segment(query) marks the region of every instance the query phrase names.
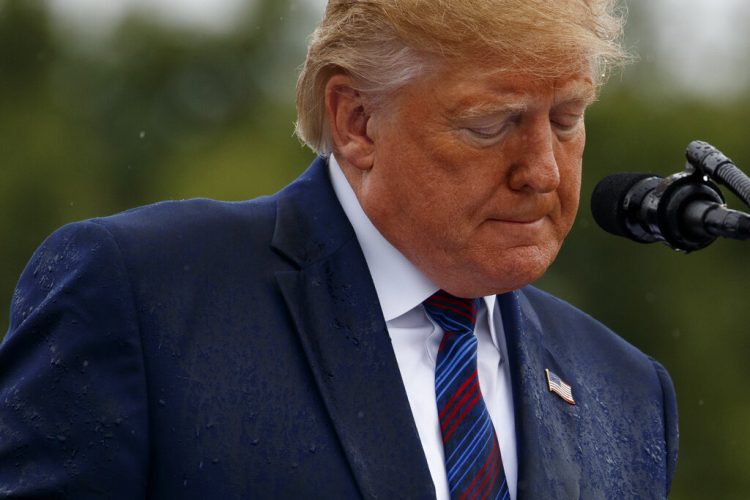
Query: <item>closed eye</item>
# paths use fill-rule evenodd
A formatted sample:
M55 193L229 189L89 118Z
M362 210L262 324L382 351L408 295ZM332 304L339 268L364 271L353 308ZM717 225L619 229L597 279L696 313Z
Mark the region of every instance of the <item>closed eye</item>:
M563 114L551 117L551 122L554 128L564 133L574 131L583 123L584 115L582 114Z
M496 119L486 124L478 123L466 126L466 130L474 137L481 140L491 140L499 138L501 136L516 123L520 121L520 113L503 116L501 119Z
M505 128L506 124L502 124L489 127L476 127L468 128L467 130L474 135L480 138L485 139L490 139L498 137L502 133Z

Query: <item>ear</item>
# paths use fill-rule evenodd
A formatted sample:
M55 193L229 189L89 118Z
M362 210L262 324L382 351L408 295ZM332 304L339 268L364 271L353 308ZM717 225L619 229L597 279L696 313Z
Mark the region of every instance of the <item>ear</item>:
M355 87L353 80L348 74L335 74L327 82L325 93L326 112L331 129L334 149L338 158L361 170L368 170L373 166L374 150L374 144L368 133L368 123L371 117L361 94Z

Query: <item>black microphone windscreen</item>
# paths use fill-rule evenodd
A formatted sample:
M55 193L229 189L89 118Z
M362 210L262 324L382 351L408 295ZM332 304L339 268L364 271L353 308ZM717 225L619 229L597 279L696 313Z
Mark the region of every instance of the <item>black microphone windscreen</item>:
M591 198L591 211L594 219L601 228L608 232L619 236L630 237L630 232L627 227L627 215L622 202L630 189L637 183L643 179L654 176L654 174L644 173L623 172L610 175L604 178L596 185Z

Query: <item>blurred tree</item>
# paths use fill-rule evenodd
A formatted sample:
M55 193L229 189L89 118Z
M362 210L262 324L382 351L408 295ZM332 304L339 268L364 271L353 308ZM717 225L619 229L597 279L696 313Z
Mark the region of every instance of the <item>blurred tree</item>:
M296 62L302 58L299 48L282 39L286 28L283 17L291 2L278 0L257 2L233 33L212 36L160 25L141 17L128 17L111 37L84 46L56 28L43 2L4 0L0 2L0 127L3 158L0 209L0 231L7 236L1 248L0 296L7 305L13 285L31 251L51 231L62 224L82 218L104 215L161 199L203 196L230 199L247 198L275 191L295 177L313 158L293 137L294 108L292 95L279 96L278 88L293 89L293 76L289 87L274 83L280 62L292 76L296 65L289 53L293 47ZM7 324L7 309L1 309L0 320ZM269 46L283 49L269 52Z
M0 302L9 304L14 283L34 248L57 226L73 220L107 214L160 199L205 196L226 199L242 199L273 192L294 178L313 158L293 136L293 90L296 68L303 61L304 4L293 0L256 0L230 33L214 35L159 25L142 17L129 17L109 38L82 43L54 23L41 0L0 0L0 234L5 235L0 250ZM744 498L750 489L750 477L744 469L750 458L750 434L744 425L750 418L750 400L744 388L745 354L750 352L742 311L748 277L745 265L746 244L723 240L693 255L676 255L665 247L640 245L612 237L595 228L587 206L595 182L608 173L627 170L670 174L682 169L684 146L697 137L713 143L746 169L750 169L749 99L746 95L721 105L674 93L657 74L658 63L647 51L653 33L648 14L632 9L630 43L644 52L642 61L620 82L614 81L587 117L589 135L580 216L560 257L540 285L579 306L664 363L673 375L680 402L682 446L673 498ZM0 324L7 324L7 308L1 308ZM729 203L741 208L730 195Z

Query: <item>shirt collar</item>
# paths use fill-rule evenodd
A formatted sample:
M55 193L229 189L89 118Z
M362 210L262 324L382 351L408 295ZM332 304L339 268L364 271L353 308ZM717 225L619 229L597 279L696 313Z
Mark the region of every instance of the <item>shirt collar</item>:
M410 262L403 254L387 241L372 223L364 212L354 192L334 156L329 156L329 171L334 190L342 207L354 230L368 266L386 323L403 315L419 305L440 288ZM490 325L495 325L495 311L496 295L491 295L482 298L487 310L487 318ZM492 341L499 350L499 345L495 328L490 326Z

